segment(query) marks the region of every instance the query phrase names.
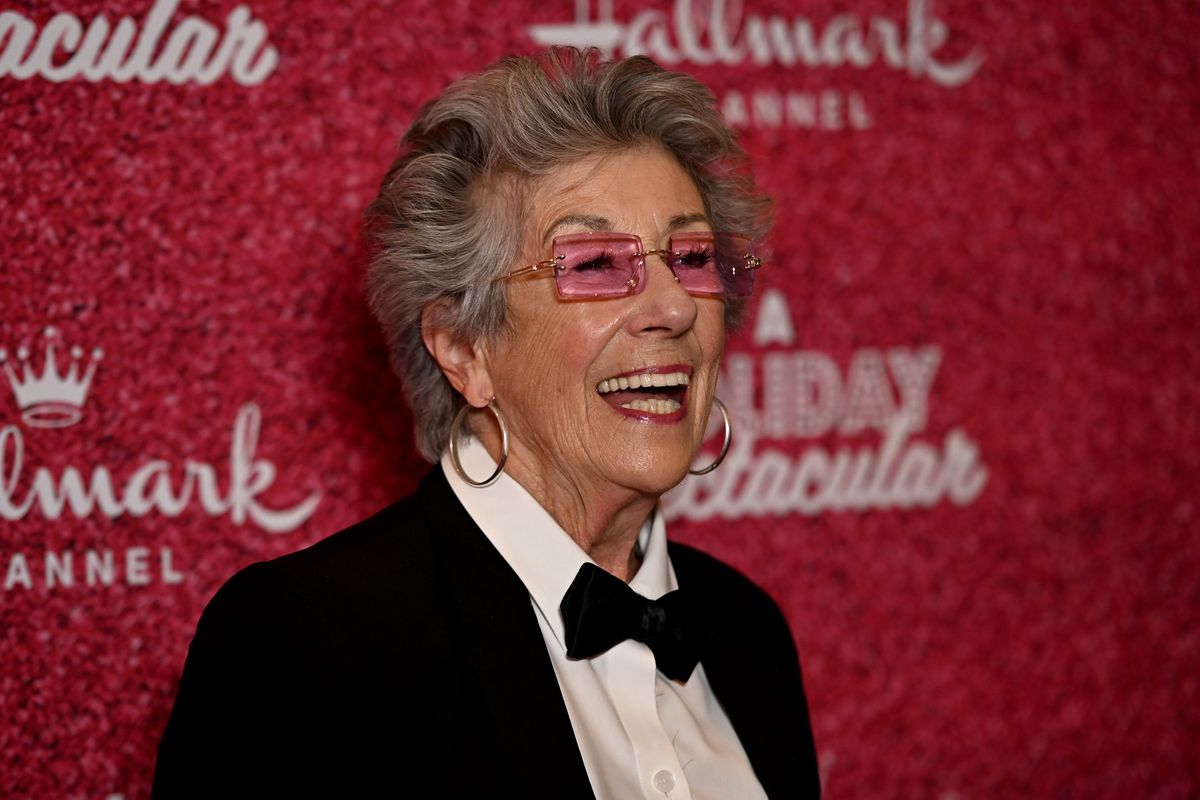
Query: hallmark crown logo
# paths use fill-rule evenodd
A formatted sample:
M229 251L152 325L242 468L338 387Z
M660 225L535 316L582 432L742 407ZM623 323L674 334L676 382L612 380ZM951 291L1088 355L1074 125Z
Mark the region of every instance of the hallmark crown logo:
M294 530L312 516L322 496L318 489L290 507L271 507L261 495L271 489L280 471L274 462L256 455L263 416L257 404L248 401L238 409L233 425L228 459L223 466L189 457L177 465L157 456L132 469L127 456L117 468L95 462L83 468L68 463L56 472L43 465L33 465L31 477L24 481L26 450L22 429L16 424L0 425L0 521L22 521L36 508L48 520L57 520L69 512L79 519L95 515L115 519L124 515L142 517L154 510L168 518L178 517L194 504L212 517L227 516L235 526L250 522L273 534ZM24 421L32 427L61 428L78 423L103 351L97 347L86 355L82 346L67 347L57 329L46 326L44 356L37 372L28 347L22 345L14 355L0 347L0 366L6 374ZM128 551L132 585L146 583L145 548L139 546ZM12 587L14 569L19 570L16 581L31 587L23 557L17 554L9 571L0 592ZM61 372L56 351L67 348L71 359L65 373ZM164 548L164 582L175 582L169 562L169 550Z
M79 374L84 351L78 344L69 349L71 361L65 374L59 373L56 355L56 341L61 338L59 330L48 326L43 333L46 342L41 374L35 374L30 358L29 347L21 346L16 352L17 359L21 362L22 372L18 375L4 348L0 348L0 362L8 379L23 420L32 427L59 428L70 426L81 419L89 388L103 351L99 348L92 349L85 369Z

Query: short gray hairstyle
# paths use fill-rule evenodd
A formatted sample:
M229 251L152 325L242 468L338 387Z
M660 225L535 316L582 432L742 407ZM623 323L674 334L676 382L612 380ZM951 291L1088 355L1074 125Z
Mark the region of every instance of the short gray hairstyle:
M744 152L717 109L713 93L691 76L664 70L645 56L605 62L597 51L557 48L536 57L508 57L449 86L442 95L425 105L401 141L401 152L382 181L380 193L367 210L367 235L374 250L368 273L368 294L414 414L417 446L424 457L434 463L446 447L452 420L465 401L451 386L423 344L422 311L436 302L440 322L466 343L495 335L506 321L505 286L495 279L511 269L523 241L520 197L531 182L565 165L600 154L652 144L672 154L696 184L712 227L761 239L769 224L770 201L755 190ZM725 320L731 328L740 321L745 301L729 301Z

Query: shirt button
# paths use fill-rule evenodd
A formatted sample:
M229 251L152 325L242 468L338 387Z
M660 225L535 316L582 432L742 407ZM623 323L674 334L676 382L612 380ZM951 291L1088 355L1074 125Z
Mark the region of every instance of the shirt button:
M676 779L672 772L666 769L661 769L654 774L653 779L654 787L658 790L665 793L669 792L676 787Z

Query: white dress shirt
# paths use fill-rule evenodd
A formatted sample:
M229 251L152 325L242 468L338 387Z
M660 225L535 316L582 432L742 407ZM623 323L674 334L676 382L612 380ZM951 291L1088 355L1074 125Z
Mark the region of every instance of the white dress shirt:
M451 487L465 509L526 586L557 677L592 788L600 800L635 798L650 800L757 800L766 796L726 715L711 689L701 664L685 684L668 679L656 669L654 654L645 644L628 639L593 659L568 659L559 604L582 564L592 560L520 484L505 474L491 487L480 489L466 484L456 473L447 453L441 464ZM662 509L657 509L641 529L637 543L643 562L629 585L637 593L653 600L679 587L669 558ZM460 448L461 461L468 474L480 479L494 471L495 463L479 441L472 439Z

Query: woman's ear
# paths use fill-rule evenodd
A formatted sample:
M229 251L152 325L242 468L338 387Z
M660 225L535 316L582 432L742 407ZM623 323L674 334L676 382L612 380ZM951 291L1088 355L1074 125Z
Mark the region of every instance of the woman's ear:
M445 323L446 316L445 301L438 301L427 306L422 310L421 323L422 338L427 349L455 390L461 394L472 407L481 408L488 405L494 394L491 377L487 367L486 353L481 342L462 341Z

